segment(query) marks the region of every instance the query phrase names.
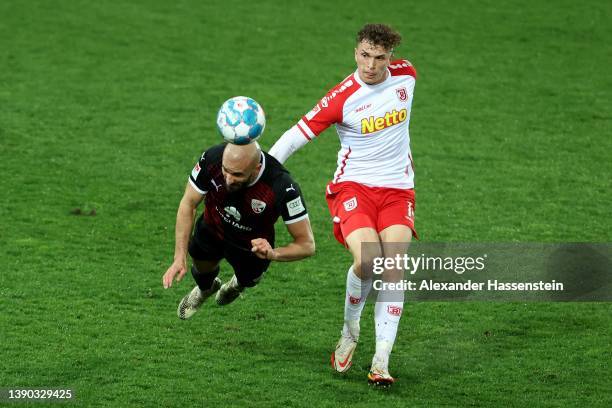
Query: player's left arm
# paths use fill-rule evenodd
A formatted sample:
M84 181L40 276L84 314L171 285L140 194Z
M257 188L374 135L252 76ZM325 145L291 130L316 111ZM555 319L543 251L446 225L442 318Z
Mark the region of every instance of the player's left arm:
M315 251L315 244L311 226L308 217L294 223L286 224L287 230L294 240L283 247L273 248L265 238L258 238L251 241L252 245L252 252L261 259L266 259L283 262L296 261L314 255Z
M288 175L278 178L275 184L275 192L279 198L276 202L277 210L280 214L293 241L283 247L273 248L266 239L260 238L252 240L252 250L259 258L280 261L293 261L305 258L313 255L315 251L315 244L306 206L302 196L300 186Z

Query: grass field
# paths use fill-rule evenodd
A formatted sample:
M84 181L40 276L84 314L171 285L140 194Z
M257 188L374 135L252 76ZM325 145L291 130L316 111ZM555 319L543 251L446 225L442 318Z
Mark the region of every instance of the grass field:
M74 406L353 406L612 407L612 305L608 303L410 303L405 311L391 364L399 383L386 393L368 388L364 377L374 349L372 307L366 308L355 366L346 376L335 376L327 362L341 327L345 272L351 258L332 238L323 191L335 168L338 140L332 129L286 162L305 193L317 242L317 256L302 262L273 265L264 282L230 307L206 307L189 322L178 321L175 312L178 301L192 286L191 278L167 291L162 289L161 276L172 261L175 213L189 172L203 149L220 141L213 124L217 108L228 96L249 95L259 101L267 111L267 128L261 144L267 148L332 86L353 70L353 35L365 22L380 21L394 25L406 38L396 53L413 61L419 73L411 122L412 150L416 162L417 227L424 242L612 242L610 210L612 186L612 6L609 1L478 1L386 2L376 6L360 0L344 4L315 0L290 6L283 2L114 1L5 1L0 2L0 257L0 387L71 387L77 390ZM287 238L280 225L280 242Z

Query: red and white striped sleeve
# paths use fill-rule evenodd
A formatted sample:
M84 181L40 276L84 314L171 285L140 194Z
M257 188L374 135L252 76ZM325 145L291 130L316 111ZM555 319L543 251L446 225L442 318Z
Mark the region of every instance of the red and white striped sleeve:
M392 76L408 75L413 77L416 81L417 73L415 68L408 60L402 59L398 60L392 61L389 67L389 70Z

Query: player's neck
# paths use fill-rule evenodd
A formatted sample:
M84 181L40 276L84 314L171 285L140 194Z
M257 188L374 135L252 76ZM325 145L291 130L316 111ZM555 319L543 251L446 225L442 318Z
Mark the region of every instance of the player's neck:
M374 83L368 83L361 77L361 73L359 72L357 72L357 76L358 76L360 81L366 85L371 86L376 86L386 81L389 76L389 70L387 69L386 68L381 79L378 81Z

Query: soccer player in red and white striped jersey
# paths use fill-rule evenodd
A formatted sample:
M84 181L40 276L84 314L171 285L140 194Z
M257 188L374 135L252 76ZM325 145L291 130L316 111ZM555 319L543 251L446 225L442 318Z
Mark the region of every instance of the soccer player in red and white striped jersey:
M410 241L416 234L414 227L415 198L414 193L414 169L410 147L409 122L416 77L415 68L406 60L393 58L393 52L401 40L400 34L384 24L367 24L358 32L355 53L357 69L332 89L305 115L276 142L270 151L282 164L291 155L330 126L335 124L341 145L337 158L337 169L327 188L326 198L334 224L334 233L339 242L345 245L353 255L353 263L348 270L342 335L332 356L332 365L339 373L349 369L359 336L359 319L372 284L373 275L361 265L371 265L373 256L393 257L406 253ZM404 301L403 292L388 293L380 290L375 307L376 349L368 379L378 385L390 385L394 380L388 369L389 356L395 339ZM383 247L385 253L363 252L361 243L397 243ZM390 269L383 274L383 281L396 282L403 278L403 271Z

